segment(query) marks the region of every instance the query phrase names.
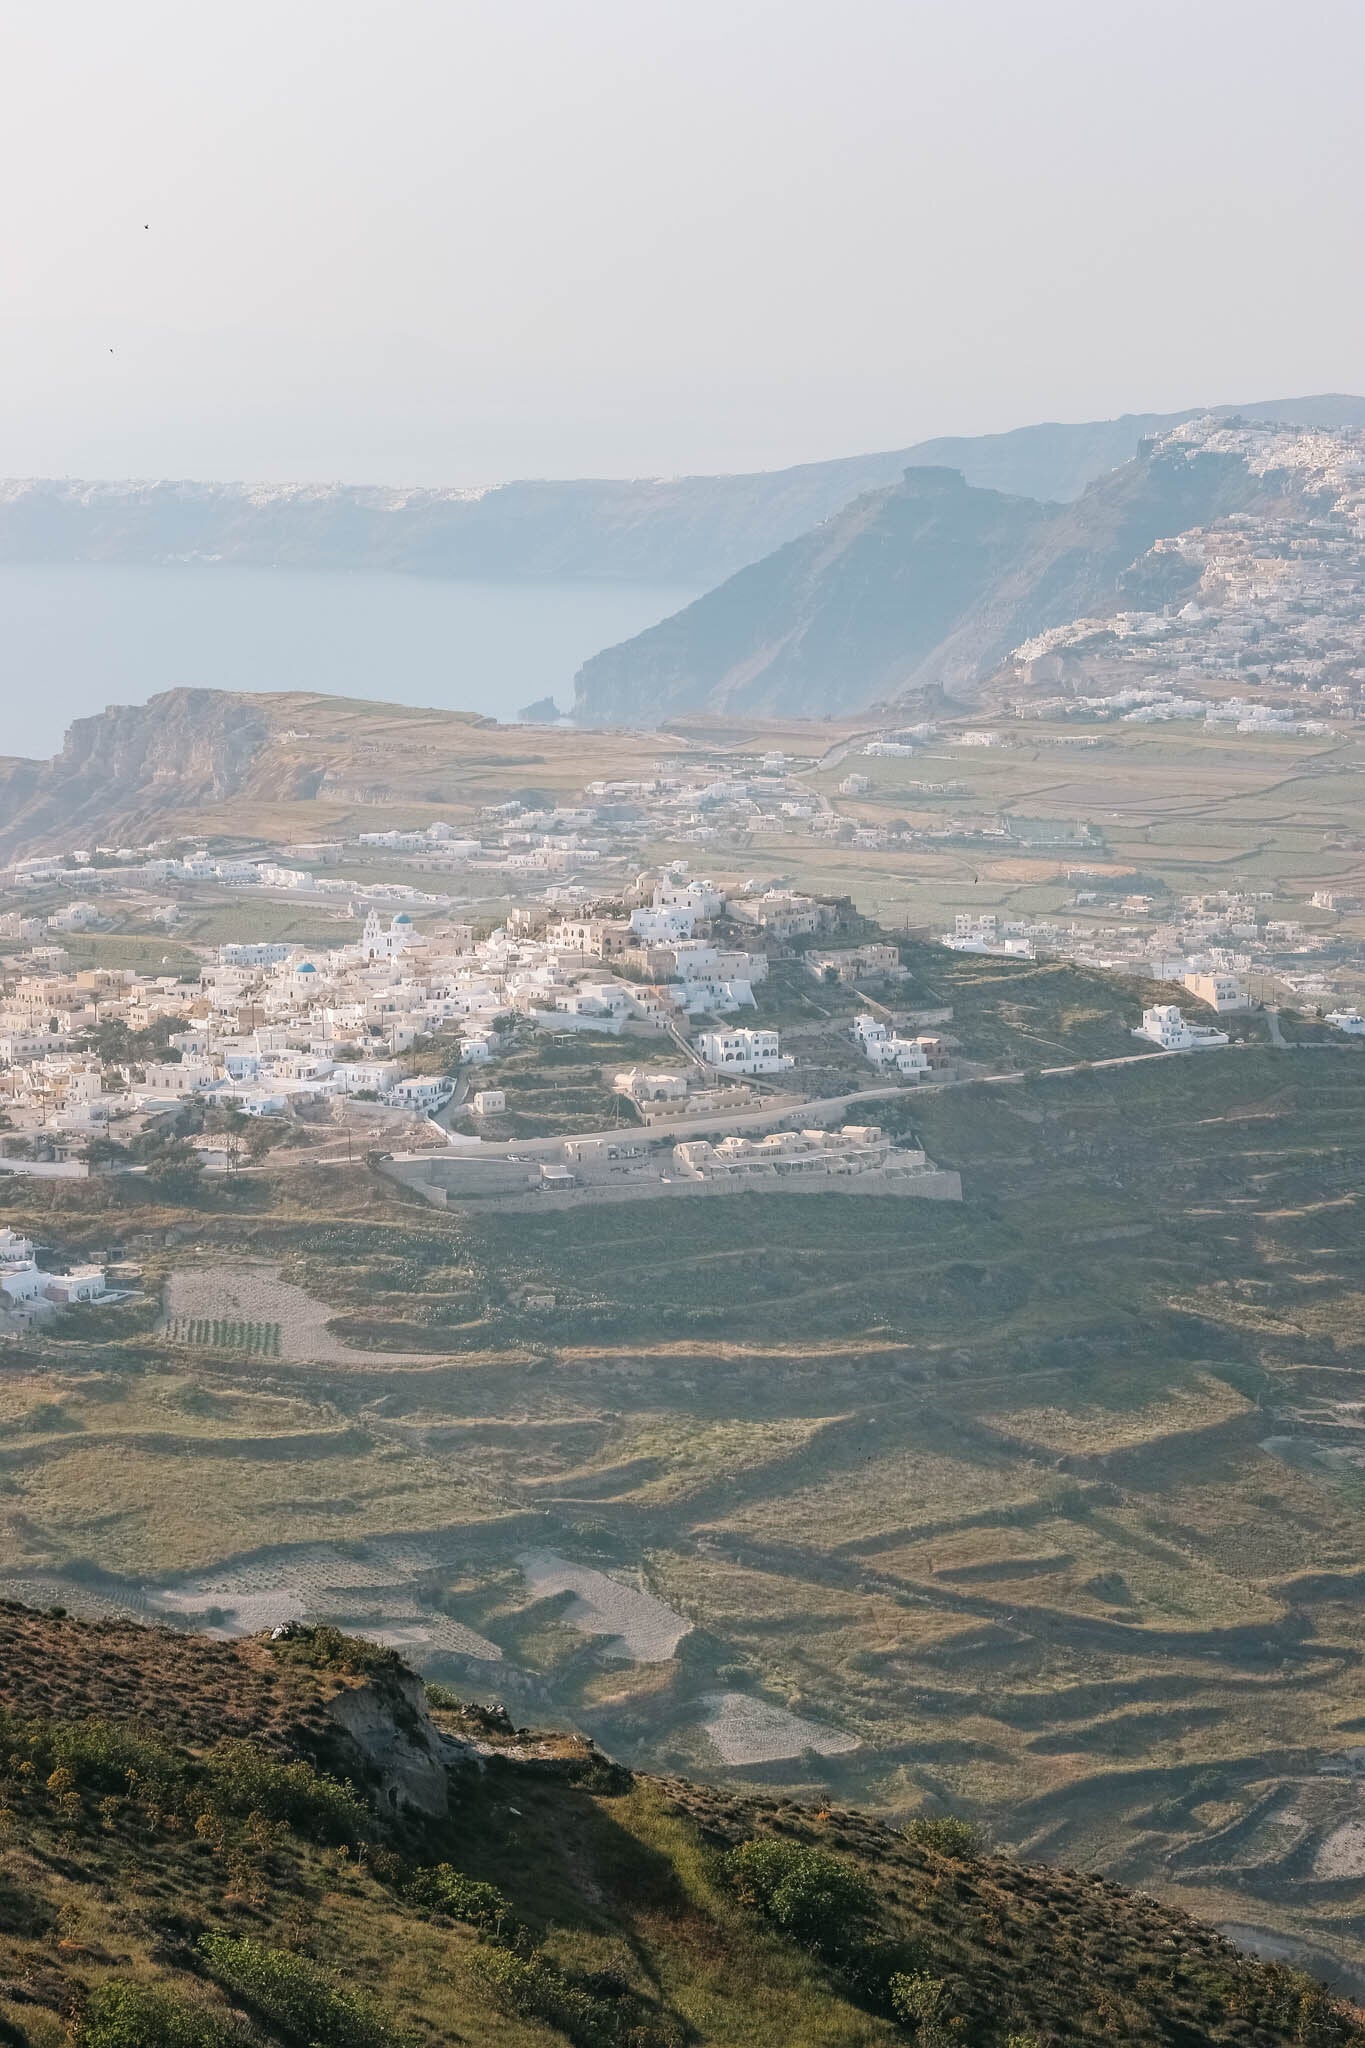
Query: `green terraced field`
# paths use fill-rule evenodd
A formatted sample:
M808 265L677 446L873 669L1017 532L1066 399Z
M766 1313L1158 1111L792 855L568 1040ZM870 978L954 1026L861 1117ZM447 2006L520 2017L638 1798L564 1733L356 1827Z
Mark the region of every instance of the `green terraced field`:
M167 1588L183 1608L259 1622L261 1597L393 1632L432 1675L539 1720L575 1721L629 1760L909 1813L946 1807L981 1820L1004 1843L1116 1873L1218 1920L1275 1929L1364 1963L1365 1858L1354 1830L1365 1630L1364 1060L1355 1049L1282 1052L1249 1043L1215 1059L1147 1062L908 1097L885 1110L965 1179L962 1205L763 1197L517 1215L429 1209L364 1171L281 1164L271 1190L206 1196L188 1247L164 1247L164 1216L119 1215L155 1275L189 1261L274 1260L323 1307L348 1348L314 1357L304 1318L276 1353L235 1347L183 1330L156 1335L156 1304L103 1340L97 1320L54 1328L0 1377L0 1521L9 1586L73 1604L135 1607ZM1049 1033L1075 1058L1097 1043L1094 994L1066 969L1006 968L1007 1023L995 961L950 964L963 1032ZM777 1710L765 1761L727 1767L707 1725L737 1695ZM663 1656L633 1652L586 1628L584 1599L628 1639L640 1601L663 1603L685 1630ZM45 1240L106 1230L69 1191L34 1195ZM567 1561L589 1591L535 1592L519 1561L531 1551ZM800 1747L808 1723L857 1746L817 1757ZM554 1292L553 1315L523 1310L527 1287Z

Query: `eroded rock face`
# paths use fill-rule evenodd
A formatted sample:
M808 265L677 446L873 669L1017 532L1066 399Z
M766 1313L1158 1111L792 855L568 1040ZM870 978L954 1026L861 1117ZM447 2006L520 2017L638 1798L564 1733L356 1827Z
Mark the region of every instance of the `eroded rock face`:
M0 789L0 852L17 845L39 845L46 833L71 834L87 821L136 820L172 800L178 808L221 802L241 793L270 740L270 727L250 699L227 692L184 688L164 692L143 706L118 706L72 723L60 753L47 763L13 762Z
M444 1740L430 1718L421 1681L409 1672L386 1675L381 1684L368 1683L340 1690L329 1703L328 1713L346 1734L366 1764L379 1776L380 1796L393 1811L411 1810L436 1819L447 1815L449 1804L449 1785Z

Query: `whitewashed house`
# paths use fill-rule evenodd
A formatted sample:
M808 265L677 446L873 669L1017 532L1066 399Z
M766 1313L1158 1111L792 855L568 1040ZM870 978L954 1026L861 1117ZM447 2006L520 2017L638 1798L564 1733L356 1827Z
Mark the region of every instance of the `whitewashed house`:
M1228 1035L1213 1028L1187 1023L1179 1007L1159 1004L1144 1011L1141 1026L1134 1029L1133 1035L1144 1037L1167 1051L1191 1051L1223 1047L1229 1043Z
M719 1070L752 1075L777 1072L794 1065L794 1060L780 1051L779 1033L767 1029L742 1028L730 1030L720 1029L699 1034L696 1043L697 1052L706 1064Z
M396 1105L429 1113L441 1106L453 1092L454 1084L449 1078L442 1076L435 1077L417 1076L400 1080L391 1091L390 1098Z

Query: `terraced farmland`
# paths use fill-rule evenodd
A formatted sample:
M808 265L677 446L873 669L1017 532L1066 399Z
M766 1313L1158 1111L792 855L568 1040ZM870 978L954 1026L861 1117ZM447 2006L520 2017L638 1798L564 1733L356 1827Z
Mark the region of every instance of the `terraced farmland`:
M53 1333L0 1383L0 1530L11 1579L54 1600L171 1610L231 1630L298 1609L396 1639L435 1676L545 1721L575 1720L627 1759L885 1808L966 1812L1007 1842L1177 1894L1207 1917L1325 1948L1364 1967L1365 1711L1358 1682L1365 1642L1364 1059L1354 1050L1283 1053L1249 1046L1212 1061L1157 1062L908 1099L899 1113L964 1180L963 1205L764 1199L514 1216L428 1210L373 1177L285 1168L273 1208L196 1216L196 1251L169 1253L171 1322L97 1345ZM279 1322L279 1356L192 1342L173 1319ZM520 1307L528 1286L556 1294L552 1324Z

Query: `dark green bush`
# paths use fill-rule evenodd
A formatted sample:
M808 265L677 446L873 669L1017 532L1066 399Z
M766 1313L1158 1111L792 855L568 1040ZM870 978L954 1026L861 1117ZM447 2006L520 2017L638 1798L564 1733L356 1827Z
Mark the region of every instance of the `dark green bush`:
M184 1761L154 1739L131 1728L92 1717L72 1722L26 1719L0 1711L0 1750L27 1757L43 1777L59 1766L69 1770L81 1790L109 1792L126 1790L131 1772L147 1787L156 1787L163 1795L183 1785L186 1775Z
M383 1674L396 1674L404 1668L401 1658L396 1650L361 1637L351 1636L331 1625L300 1627L271 1647L282 1659L314 1668L340 1671L350 1675L374 1677Z
M299 2048L399 2048L400 2034L366 1999L339 1987L311 1961L292 1952L275 1949L250 1939L208 1934L198 1944L212 1975L269 2026Z
M592 2043L598 2001L575 1985L542 1955L521 1956L505 1949L490 1949L477 1954L474 1965L505 2010L556 2028L576 2043Z
M370 1815L350 1785L319 1772L304 1759L284 1764L258 1744L246 1739L227 1739L219 1743L204 1762L214 1801L233 1813L260 1812L319 1840L338 1842L355 1840L366 1833Z
M464 1704L460 1696L450 1688L429 1679L425 1684L425 1691L428 1703L433 1708L452 1712L461 1710Z
M683 2035L673 2021L652 2011L628 1986L613 1987L605 1996L599 1979L592 1990L573 1980L541 1954L520 1955L502 1947L478 1951L474 1964L500 2006L518 2017L537 2021L564 2034L575 2048L682 2048Z
M229 2017L216 2015L164 1987L111 1982L94 1990L76 2032L77 2048L237 2048L245 2043L245 2034Z
M873 1893L861 1874L848 1863L820 1849L775 1836L757 1838L731 1851L726 1860L726 1872L741 1902L769 1918L792 1939L826 1957L835 1959L851 1951L875 1905Z
M981 1831L971 1823L953 1816L922 1816L907 1823L903 1830L905 1837L918 1845L959 1860L965 1860L981 1854L985 1848Z
M446 1863L413 1871L404 1887L405 1895L415 1904L469 1923L488 1935L506 1938L515 1933L517 1924L508 1899L495 1885L469 1877Z

